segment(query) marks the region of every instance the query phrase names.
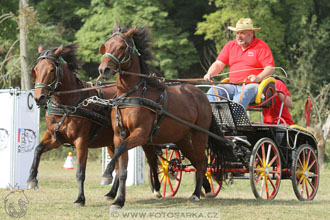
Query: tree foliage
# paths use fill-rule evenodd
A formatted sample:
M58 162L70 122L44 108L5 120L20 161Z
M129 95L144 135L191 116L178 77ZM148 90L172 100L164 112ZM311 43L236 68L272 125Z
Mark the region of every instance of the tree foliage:
M77 40L80 44L80 53L83 59L89 62L99 62L101 54L98 51L99 46L107 39L111 36L112 28L117 24L128 27L140 25L141 26L148 26L152 34L153 43L152 44L152 51L154 55L153 66L157 68L169 78L178 76L179 71L187 69L192 64L197 62L196 51L192 43L188 39L189 33L185 32L170 19L168 19L168 13L165 9L166 3L162 1L154 0L147 1L141 0L133 0L127 1L115 0L110 2L101 0L92 0L90 10L83 9L77 12L84 18L84 25L76 34Z

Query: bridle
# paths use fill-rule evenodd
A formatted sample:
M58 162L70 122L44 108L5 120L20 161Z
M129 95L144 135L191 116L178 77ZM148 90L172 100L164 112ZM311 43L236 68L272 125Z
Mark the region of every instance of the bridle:
M49 59L53 61L54 62L50 64L54 67L56 75L55 80L48 84L39 82L36 82L35 85L34 89L41 88L48 88L49 92L49 94L47 95L51 96L54 92L60 83L60 78L62 78L63 74L63 68L62 63L66 63L64 59L61 57L58 58L54 56L52 51L50 50L46 50L38 57L36 62L33 67L34 68L40 60L45 59Z
M121 70L121 64L123 64L129 62L127 69L130 67L133 59L133 55L135 51L140 57L140 54L138 50L135 45L134 40L133 38L129 38L131 39L131 45L127 42L128 41L120 36L120 35L124 33L119 32L115 32L106 42L111 39L111 38L116 36L125 43L126 47L125 52L122 58L120 59L115 56L111 53L105 52L107 53L103 54L103 57L109 57L116 63L118 67L116 70L120 72Z

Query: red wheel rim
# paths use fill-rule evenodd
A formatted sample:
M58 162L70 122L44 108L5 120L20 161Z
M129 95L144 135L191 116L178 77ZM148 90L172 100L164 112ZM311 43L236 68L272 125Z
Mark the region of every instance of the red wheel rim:
M175 150L168 150L166 147L163 152L163 159L161 156L160 158L158 166L158 175L161 187L160 191L161 191L163 197L170 197L174 196L177 192L180 185L182 174L182 170L178 169L178 167L172 166L171 168L170 161L176 158L180 161L180 155L179 151Z
M310 200L314 198L316 194L318 188L319 180L319 169L317 159L317 157L312 149L308 147L301 149L296 161L295 172L295 176L296 180L295 182L295 186L300 196L299 200Z
M256 153L253 164L253 185L255 194L257 194L256 197L259 198L270 200L274 199L279 189L281 178L281 167L280 156L277 148L273 142L267 141L263 141L259 146Z

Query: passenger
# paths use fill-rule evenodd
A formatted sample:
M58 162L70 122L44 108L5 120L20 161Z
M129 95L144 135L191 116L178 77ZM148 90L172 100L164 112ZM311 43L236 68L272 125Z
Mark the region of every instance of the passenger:
M228 29L236 32L236 39L229 42L223 47L216 60L210 67L207 73L204 77L204 80L210 81L212 77L220 73L227 64L229 65L229 82L238 83L244 82L246 80L253 83L245 85L241 97L242 84L237 85L227 84L218 85L227 90L229 94L229 98L235 102L241 103L245 108L254 101L257 91L258 83L262 81L265 77L272 75L275 71L274 66L274 60L270 49L266 43L255 36L255 32L257 32L262 28L254 28L252 20L249 18L240 18L235 27L228 27ZM227 97L226 93L222 90L218 89L218 96ZM211 101L215 101L218 99L213 95L208 95L208 99ZM206 93L209 94L215 94L213 87Z
M286 123L286 124L290 125L294 124L291 115L288 108L293 109L294 107L292 100L291 95L285 84L277 77L273 77L276 79L275 86L276 91L284 92L282 93L276 93L278 94L275 99L275 103L272 107L264 109L263 114L264 119L263 122L265 124L277 124L277 120L275 121L274 121L276 118L280 116ZM282 119L281 121L280 119L279 124L283 124L283 123ZM284 103L283 108L282 107L283 99ZM281 107L282 109L282 113L281 111Z

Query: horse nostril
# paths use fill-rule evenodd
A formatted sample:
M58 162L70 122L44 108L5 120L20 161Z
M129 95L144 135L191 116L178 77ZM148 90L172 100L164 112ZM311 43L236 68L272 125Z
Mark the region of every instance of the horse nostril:
M42 94L39 98L35 98L35 100L38 106L43 105L47 104L46 103L46 97L43 95Z
M111 68L107 67L106 66L104 70L103 71L103 72L105 75L109 75L111 72Z

